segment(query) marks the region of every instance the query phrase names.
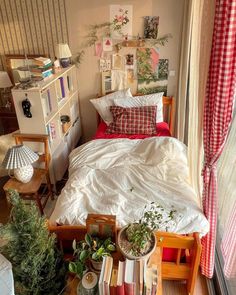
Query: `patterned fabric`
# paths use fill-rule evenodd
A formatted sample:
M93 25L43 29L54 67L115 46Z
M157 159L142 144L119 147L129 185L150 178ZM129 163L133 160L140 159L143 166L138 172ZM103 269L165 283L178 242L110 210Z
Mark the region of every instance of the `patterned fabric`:
M107 134L115 133L120 134L120 133L125 134L145 134L152 135L156 134L156 114L157 106L148 106L128 108L124 108L117 106L110 106L110 110L113 116L113 121L108 127L106 131Z
M236 201L235 203L229 219L225 228L226 228L222 239L221 248L224 259L224 273L226 277L228 279L236 277L236 229Z
M203 172L204 187L203 194L203 206L204 212L210 223L210 231L202 240L203 247L201 261L202 273L209 278L213 277L214 264L217 218L217 190L216 167L216 163L222 151L232 118L232 110L236 79L236 0L216 0L216 6L214 28L210 65L207 86L204 113L204 146L205 160Z

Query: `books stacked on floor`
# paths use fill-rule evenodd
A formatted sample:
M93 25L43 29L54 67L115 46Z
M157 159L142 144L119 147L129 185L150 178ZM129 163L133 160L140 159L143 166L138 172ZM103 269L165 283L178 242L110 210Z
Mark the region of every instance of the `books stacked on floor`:
M118 268L113 267L113 257L104 257L99 281L99 294L102 295L155 295L157 291L157 266L153 264L152 266L147 266L146 260L139 260L137 261L133 260L119 261Z
M38 67L33 68L31 71L33 75L33 77L40 77L43 79L50 77L53 74L52 63L51 59L46 57L36 57L38 58L34 58L34 64Z

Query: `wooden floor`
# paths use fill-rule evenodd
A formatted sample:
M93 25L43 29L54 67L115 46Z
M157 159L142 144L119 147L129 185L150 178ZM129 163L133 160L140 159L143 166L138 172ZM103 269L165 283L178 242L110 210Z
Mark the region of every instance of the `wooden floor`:
M188 295L186 289L186 287L185 282L177 281L164 281L163 284L163 295ZM3 191L2 188L4 182L2 178L0 181L0 223L6 223L9 217L10 211L9 207L8 207L6 199ZM196 285L194 295L208 295L205 279L199 274ZM48 207L52 207L53 204L50 204L51 200L49 198L47 205Z

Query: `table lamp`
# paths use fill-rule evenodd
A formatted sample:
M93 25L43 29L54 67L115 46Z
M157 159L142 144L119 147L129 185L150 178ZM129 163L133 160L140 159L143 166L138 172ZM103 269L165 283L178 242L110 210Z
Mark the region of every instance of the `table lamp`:
M56 57L60 59L61 66L64 68L68 67L70 64L70 58L72 55L70 50L68 44L64 43L58 43L56 47Z
M28 147L24 145L16 145L8 149L8 150L2 163L2 168L8 169L9 172L11 170L9 169L14 169L14 175L17 180L23 183L28 183L31 179L33 175L33 168L32 163L38 160L39 156Z

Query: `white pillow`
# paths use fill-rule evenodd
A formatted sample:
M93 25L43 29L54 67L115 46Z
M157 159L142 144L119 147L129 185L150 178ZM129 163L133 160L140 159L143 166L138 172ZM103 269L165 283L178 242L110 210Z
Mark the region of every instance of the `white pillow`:
M161 93L157 93L146 95L140 96L136 96L131 98L121 99L115 99L114 102L116 106L125 107L132 107L151 106L157 106L156 121L156 123L163 122L163 105L162 98L164 93L162 91Z
M97 99L90 99L90 101L93 105L105 123L108 125L114 120L110 111L110 106L114 106L114 100L124 99L125 98L126 99L132 97L132 95L129 87L128 89L120 90Z

